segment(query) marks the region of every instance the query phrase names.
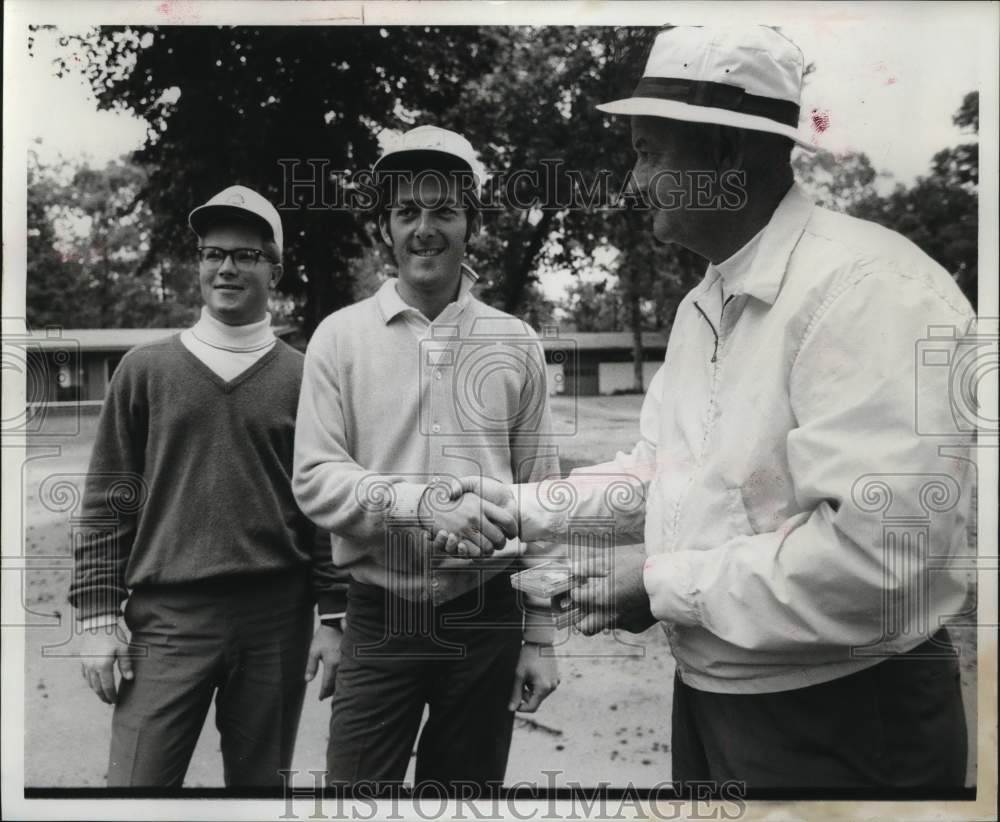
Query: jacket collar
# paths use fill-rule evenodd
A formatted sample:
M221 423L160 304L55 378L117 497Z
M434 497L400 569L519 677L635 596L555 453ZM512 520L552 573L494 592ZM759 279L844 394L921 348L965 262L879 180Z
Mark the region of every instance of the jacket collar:
M790 258L811 216L814 204L796 182L785 195L760 235L749 242L757 242L757 248L752 263L747 267L738 266L734 275L728 277L710 264L701 288L708 289L721 276L724 281L726 294L747 294L770 305L774 303L784 280Z
M407 304L400 296L396 288L397 278L391 277L383 283L375 296L376 304L382 319L385 324L389 323L396 317L408 311L419 312L416 308ZM457 299L447 307L455 306L459 309L463 309L470 298L472 288L479 279L477 274L467 265L463 263L461 267L461 276Z

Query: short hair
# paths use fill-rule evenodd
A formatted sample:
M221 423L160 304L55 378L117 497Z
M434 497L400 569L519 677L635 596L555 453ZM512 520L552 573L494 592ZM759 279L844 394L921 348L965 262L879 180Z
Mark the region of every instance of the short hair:
M437 173L446 179L457 181L461 200L460 206L465 210L467 221L465 241L470 240L481 204L475 181L474 173L463 164L457 161L453 164L436 152L409 152L398 155L398 161L391 166L384 166L377 171L374 178L377 191L377 200L372 210L377 222L385 218L386 226L390 226L389 213L394 204L394 191L393 180L401 174L418 176L424 173ZM472 188L462 184L471 177L474 184Z

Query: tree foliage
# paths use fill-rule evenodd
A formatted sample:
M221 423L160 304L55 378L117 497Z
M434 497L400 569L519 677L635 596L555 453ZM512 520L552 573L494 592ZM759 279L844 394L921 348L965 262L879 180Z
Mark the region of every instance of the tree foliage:
M326 314L372 291L392 268L373 232L371 216L332 206L346 171L369 168L379 153L378 132L432 122L464 133L477 148L487 169L509 175L518 170L539 175L519 189L523 198L537 197L545 202L488 212L485 229L470 243L471 264L484 277L483 298L536 323L553 314L539 286L546 270L592 267L596 251L609 246L619 251L606 292L587 297L621 304L600 321L633 329L668 328L677 301L702 274L704 262L675 247L659 247L651 237L649 214L608 207L632 162L627 119L599 113L595 104L630 94L657 29L649 27L240 27L168 26L164 27L101 27L84 36L66 37L63 65L82 65L100 106L131 111L150 122L146 145L133 158L143 176L130 201L117 204L118 219L145 208L151 229L141 242L135 283L159 270L161 293L183 294L168 261L187 259L193 244L186 214L211 194L232 183L248 184L281 205L286 239L284 292L296 302L307 335ZM969 294L975 283L975 212L978 156L971 142L937 154L930 174L912 187L879 197L876 171L863 154L798 160L798 171L825 205L881 221L911 237L952 271ZM969 94L954 120L969 131L978 129L978 96ZM289 161L304 186L288 189ZM591 204L567 204L574 189ZM607 186L595 190L603 169ZM42 254L38 266L54 264Z
M413 111L433 120L452 102L457 92L485 71L491 60L475 27L229 27L169 26L161 27L103 27L84 37L67 38L65 63L80 61L101 107L124 109L146 118L150 125L146 144L134 157L149 175L140 196L157 219L144 265L189 252L193 242L185 219L190 210L227 185L241 182L282 205L286 242L284 291L302 300L306 327L311 330L327 313L353 300L347 265L366 245L362 223L348 210L330 208L341 171L370 167L378 152L377 133L383 127L407 128ZM300 179L318 167L324 172L308 187L300 188L294 204L286 199L283 159L301 162L295 171ZM307 166L309 160L325 162L325 166Z
M176 267L167 259L141 269L140 265L149 248L152 218L139 193L147 182L143 169L126 160L114 161L99 170L85 164L73 170L64 163L44 167L33 152L29 155L27 203L28 223L27 320L33 326L59 325L65 327L163 327L187 323L195 317L199 300L191 266Z
M929 174L920 177L909 187L898 184L886 195L879 194L875 186L876 174L865 154L855 152L837 156L827 153L797 158L795 165L798 179L822 205L879 223L904 235L950 272L974 307L977 303L978 271L978 143L967 142L934 154ZM954 123L974 135L978 133L978 92L969 92L953 118Z

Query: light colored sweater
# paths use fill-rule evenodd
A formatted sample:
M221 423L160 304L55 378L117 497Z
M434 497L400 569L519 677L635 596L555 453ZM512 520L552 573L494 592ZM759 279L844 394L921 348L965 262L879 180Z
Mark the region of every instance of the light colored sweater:
M444 603L525 562L525 545L514 539L490 560L472 564L462 559L435 557L429 565L414 558L422 556L421 543L431 538L417 525L417 506L429 483L475 474L512 482L558 476L558 462L548 409L544 357L537 336L526 324L465 294L447 307L418 340L407 317L414 310L400 298L391 279L374 296L331 315L316 330L307 350L296 432L293 488L302 510L322 528L331 532L334 563L360 582L377 585L408 599ZM532 641L551 641L550 620L544 629L525 631ZM533 561L547 558L540 548Z

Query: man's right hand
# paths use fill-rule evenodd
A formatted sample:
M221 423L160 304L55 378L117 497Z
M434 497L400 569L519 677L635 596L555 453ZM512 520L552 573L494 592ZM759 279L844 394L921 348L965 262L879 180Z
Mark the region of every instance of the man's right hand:
M82 675L92 689L102 701L108 704L116 704L118 694L115 682L114 667L116 660L123 679L132 680L133 671L128 642L125 641L117 624L84 630L80 648L80 653L82 660Z
M448 551L459 556L475 557L490 556L494 551L503 548L509 538L517 535L517 521L510 511L487 500L475 493L464 493L449 500L442 500L433 489L428 491L420 501L419 518L422 525L438 536L434 543L435 549L440 548L442 541L440 535L444 533L455 535L457 544L462 545L462 550Z
M519 519L515 497L511 486L491 478L474 475L470 475L451 482L451 497L456 500L464 495L474 495L503 511L507 522L512 524L510 530L503 528L508 539L516 537L519 531ZM435 532L434 549L456 556L465 557L479 556L475 549L462 534L442 528Z

